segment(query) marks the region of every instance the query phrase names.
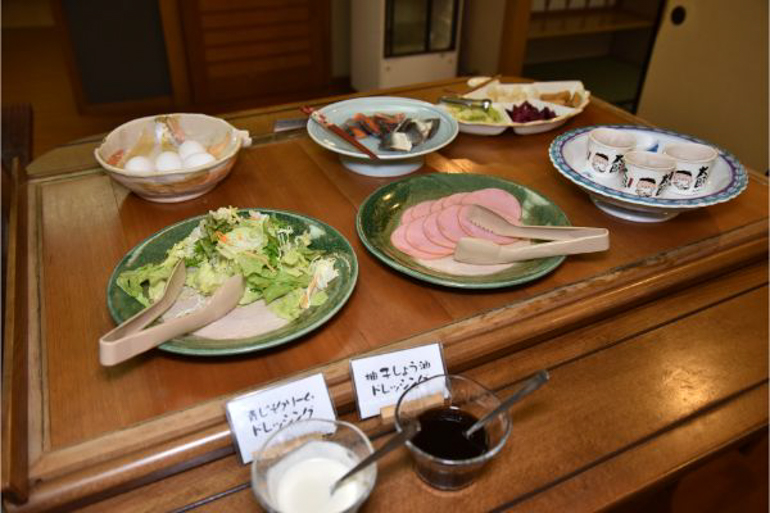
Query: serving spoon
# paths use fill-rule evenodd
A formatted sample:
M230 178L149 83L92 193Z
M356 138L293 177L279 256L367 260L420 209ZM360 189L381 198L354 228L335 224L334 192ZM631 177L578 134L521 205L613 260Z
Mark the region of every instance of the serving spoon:
M332 484L329 494L333 495L342 483L355 474L364 469L374 462L378 460L388 453L412 439L420 430L420 425L418 421L413 421L405 426L403 430L389 439L386 443L354 467Z
M544 369L538 372L536 375L524 382L523 386L511 396L505 400L497 407L480 419L464 432L464 437L469 438L477 431L483 427L498 415L508 410L513 405L539 388L548 381L550 377L548 371Z

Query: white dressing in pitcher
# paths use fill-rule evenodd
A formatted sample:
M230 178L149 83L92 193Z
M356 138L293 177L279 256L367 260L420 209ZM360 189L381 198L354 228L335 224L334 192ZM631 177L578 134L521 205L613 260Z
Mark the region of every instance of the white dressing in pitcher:
M267 478L271 501L276 509L282 513L339 513L347 511L354 507L369 490L374 478L373 472L362 472L351 477L338 487L332 495L331 488L335 482L358 463L359 459L349 450L337 443L326 441L312 441L291 453L268 471Z
M343 476L353 466L348 466L334 459L321 457L315 457L298 462L287 469L278 482L275 494L276 501L280 511L287 513L338 513L346 510L352 506L361 495L363 491L362 485L355 479L349 479L338 488L332 496L331 488L337 479Z

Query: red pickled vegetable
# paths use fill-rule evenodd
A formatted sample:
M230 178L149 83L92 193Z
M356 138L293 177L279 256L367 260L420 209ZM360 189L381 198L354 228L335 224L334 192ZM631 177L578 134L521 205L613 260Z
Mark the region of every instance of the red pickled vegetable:
M557 117L556 113L551 109L545 106L543 109L539 109L531 104L527 101L525 101L519 105L514 105L512 110L506 110L513 122L520 123L542 120L548 120Z

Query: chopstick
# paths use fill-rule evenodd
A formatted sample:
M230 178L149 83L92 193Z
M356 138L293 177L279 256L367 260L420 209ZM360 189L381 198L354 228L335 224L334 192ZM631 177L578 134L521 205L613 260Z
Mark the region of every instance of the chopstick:
M315 121L324 127L328 130L342 138L364 153L372 159L379 160L379 157L365 146L337 125L328 121L325 116L311 107L307 106L300 107L300 110L309 116Z
M497 74L487 80L465 92L464 95L467 94L471 93L484 87L494 81L500 79L502 75L501 74Z

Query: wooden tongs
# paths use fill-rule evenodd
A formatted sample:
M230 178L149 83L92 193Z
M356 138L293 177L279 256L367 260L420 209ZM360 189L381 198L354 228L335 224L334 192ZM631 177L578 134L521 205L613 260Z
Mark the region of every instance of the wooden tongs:
M115 365L133 357L177 336L189 333L209 324L229 313L238 303L244 291L244 281L242 276L238 275L228 278L211 297L207 305L187 315L169 320L148 329L144 329L173 305L182 289L186 276L186 267L182 261L175 268L168 280L163 296L153 304L136 314L99 339L99 355L100 363L105 366Z
M554 226L521 226L512 224L491 210L478 205L471 205L468 211L468 220L479 227L499 235L521 238L554 241L545 243L516 247L501 246L489 240L477 238L461 238L455 248L454 259L461 262L476 264L499 264L552 256L606 251L609 247L609 231L604 228L570 227Z

